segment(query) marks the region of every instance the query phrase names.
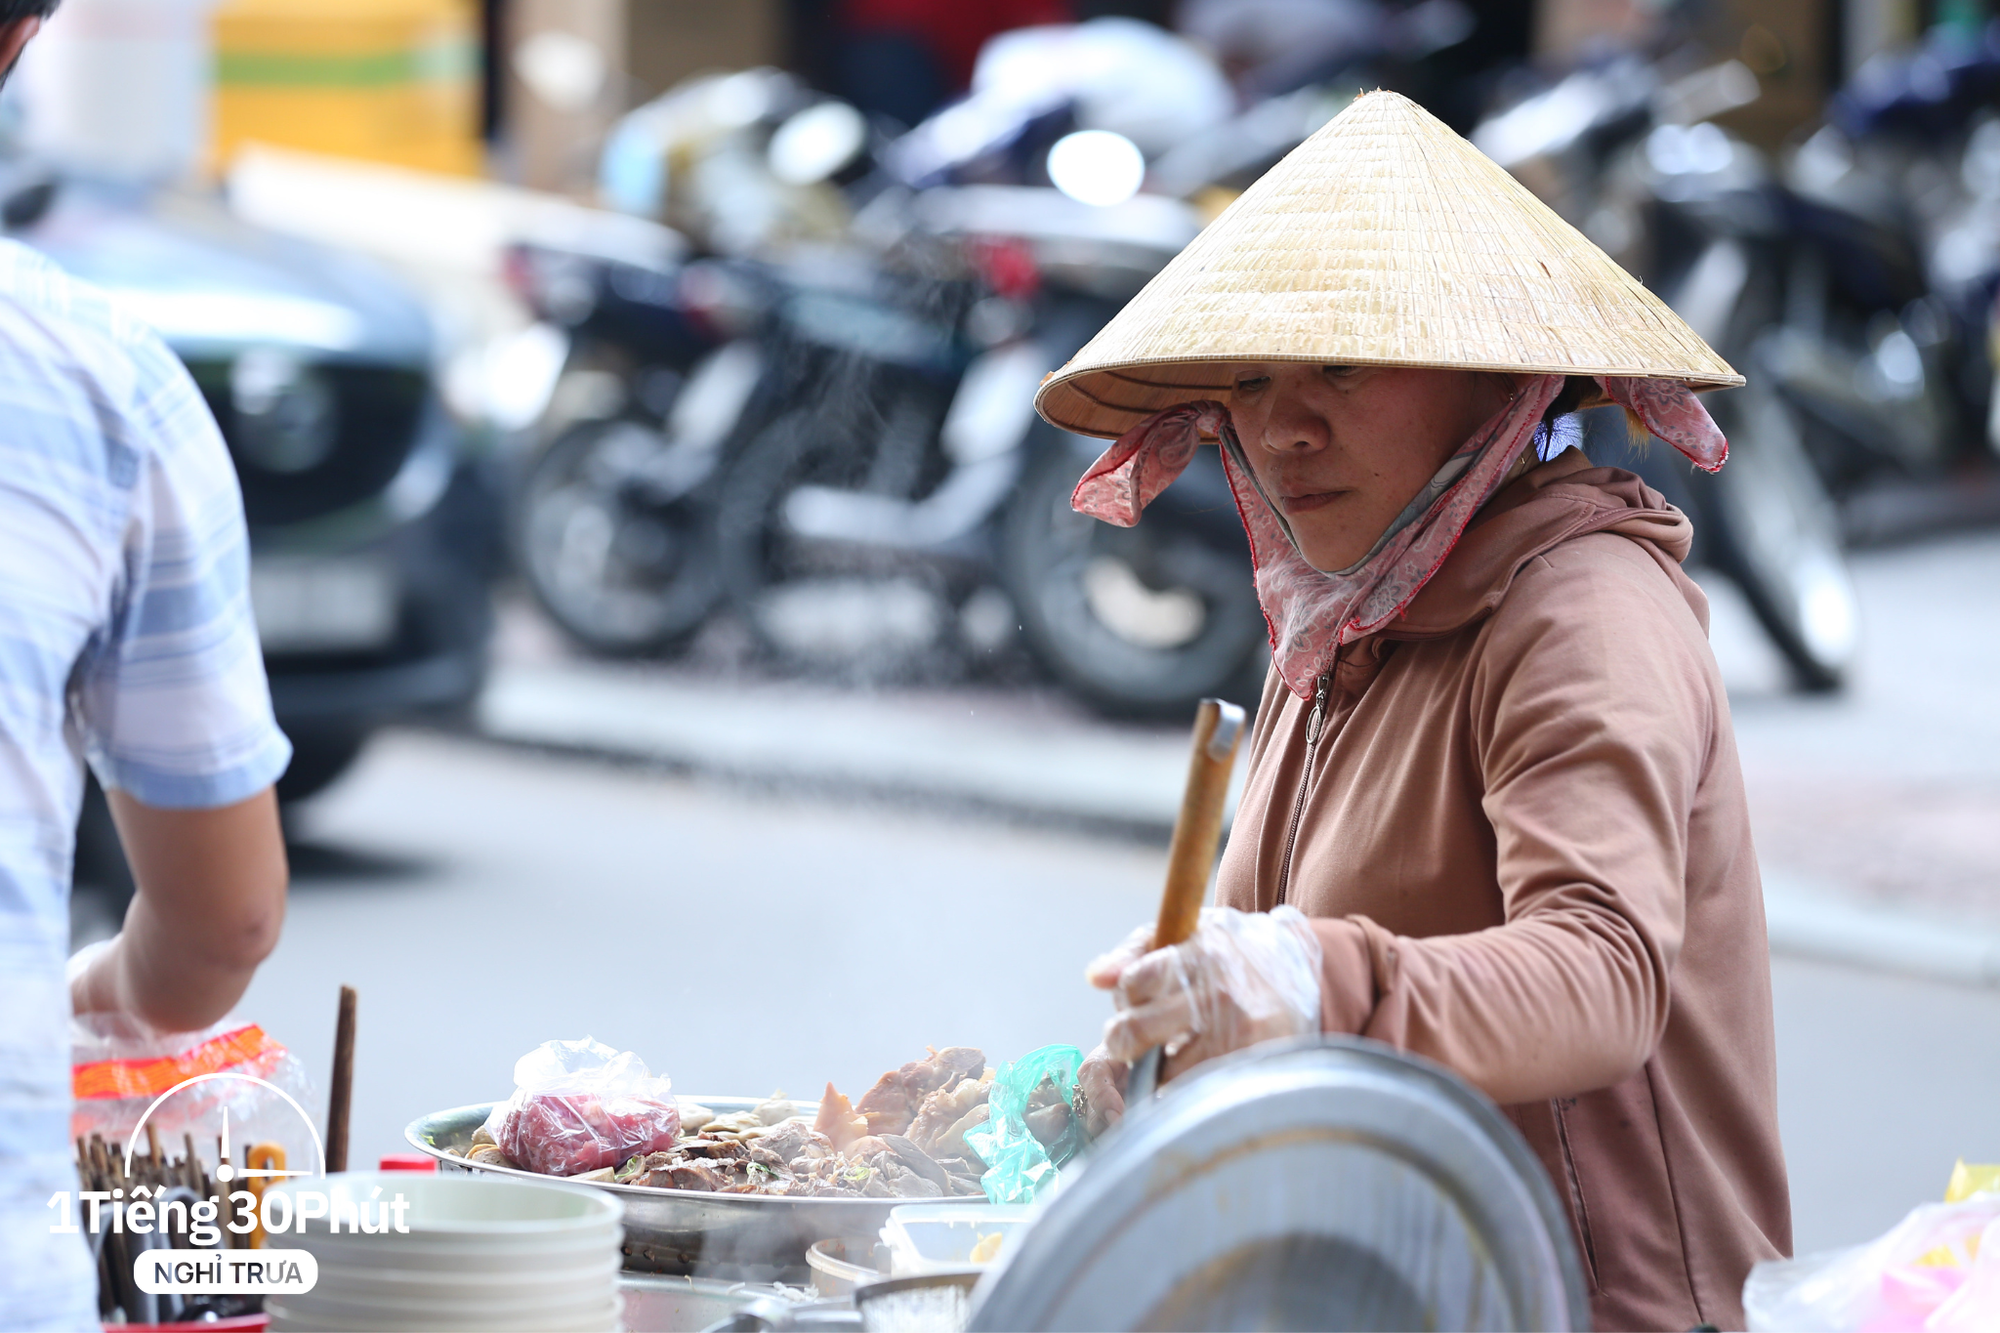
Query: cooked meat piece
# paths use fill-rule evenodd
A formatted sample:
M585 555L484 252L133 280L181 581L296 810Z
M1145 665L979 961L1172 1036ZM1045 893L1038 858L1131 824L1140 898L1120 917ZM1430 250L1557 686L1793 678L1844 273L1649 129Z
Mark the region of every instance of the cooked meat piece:
M862 1197L863 1186L876 1174L866 1165L838 1158L827 1158L812 1163L810 1173L806 1178L818 1192L831 1192L840 1197Z
M1052 1105L1026 1111L1024 1118L1027 1127L1032 1135L1046 1148L1055 1145L1068 1130L1073 1119L1073 1113L1067 1104L1059 1101Z
M676 1146L677 1151L689 1157L716 1160L745 1160L749 1154L749 1147L738 1140L727 1138L713 1138L704 1135L691 1139L681 1140Z
M804 1153L814 1140L824 1138L816 1134L808 1122L794 1118L774 1126L764 1135L753 1141L757 1146L767 1149L787 1161Z
M952 1127L975 1107L987 1102L993 1073L989 1070L977 1078L962 1077L955 1070L950 1081L926 1096L907 1134L912 1142L932 1153L940 1139L947 1135Z
M894 1154L880 1154L870 1164L876 1168L877 1175L884 1180L893 1196L903 1198L930 1198L941 1197L946 1193L943 1188L908 1167Z
M901 1161L894 1149L873 1154L866 1163L876 1178L881 1179L895 1197L933 1197L914 1193L919 1187L937 1188Z
M795 1184L794 1193L804 1193L812 1197L857 1198L865 1197L861 1190L837 1182L816 1180L806 1183L803 1191Z
M793 1103L779 1094L775 1094L755 1107L754 1114L763 1125L772 1126L796 1116L797 1110Z
M868 1123L865 1117L858 1114L846 1096L842 1094L829 1081L822 1099L820 1109L811 1128L827 1139L834 1151L842 1151L855 1140L868 1132Z
M711 1109L689 1101L676 1099L680 1115L680 1130L683 1135L693 1135L716 1119L716 1113Z
M976 1079L985 1067L984 1053L976 1048L952 1047L942 1052L932 1050L925 1060L907 1063L899 1069L885 1073L855 1106L855 1110L866 1117L870 1134L903 1133L910 1127L925 1097L952 1081L954 1075Z
M900 1163L938 1188L941 1193L950 1193L950 1181L945 1169L907 1137L898 1135L883 1136Z
M935 1158L961 1157L981 1161L966 1141L965 1134L970 1130L989 1121L991 1114L991 1103L981 1103L970 1110L947 1131L937 1137L926 1148Z
M949 1177L951 1187L948 1193L959 1197L985 1196L985 1188L978 1177L954 1174Z
M631 1157L614 1173L613 1179L619 1182L629 1182L638 1177L682 1159L677 1152L660 1151Z
M694 1160L673 1164L649 1173L639 1183L648 1185L707 1192L714 1192L722 1189L730 1183L729 1177L709 1162Z
M790 1175L790 1169L786 1160L763 1143L759 1142L752 1145L749 1151L749 1163L762 1167L774 1174Z
M862 1160L892 1150L884 1139L875 1135L867 1135L852 1142L845 1150L843 1155L853 1160Z
M864 1197L883 1198L897 1197L894 1190L890 1187L882 1172L871 1170L867 1176L860 1184L860 1192Z
M922 1062L913 1062L896 1071L886 1072L855 1106L857 1113L864 1117L869 1134L899 1133L909 1127L923 1098L932 1089L924 1083L931 1069Z

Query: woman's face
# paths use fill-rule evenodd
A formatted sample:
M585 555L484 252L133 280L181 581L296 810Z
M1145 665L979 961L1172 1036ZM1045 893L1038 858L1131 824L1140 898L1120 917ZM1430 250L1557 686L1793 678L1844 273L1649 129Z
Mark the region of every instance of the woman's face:
M1392 367L1355 367L1276 362L1232 366L1233 389L1229 404L1242 448L1265 493L1283 512L1306 560L1320 570L1343 570L1365 556L1394 519L1481 424L1504 406L1514 386L1508 376L1470 371Z

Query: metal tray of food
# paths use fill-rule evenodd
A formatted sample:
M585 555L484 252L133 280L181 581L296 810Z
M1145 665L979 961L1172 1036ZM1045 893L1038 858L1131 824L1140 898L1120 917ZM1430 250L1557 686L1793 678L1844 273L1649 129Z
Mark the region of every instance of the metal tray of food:
M589 1181L583 1183L617 1194L625 1203L625 1268L632 1271L701 1276L736 1281L810 1285L806 1251L816 1241L832 1238L874 1241L893 1207L914 1201L906 1198L850 1199L714 1193ZM547 1178L518 1168L467 1162L462 1155L471 1146L473 1134L485 1123L495 1103L483 1103L436 1112L411 1122L405 1138L416 1150L438 1159L440 1171L481 1172L527 1179ZM765 1098L681 1097L722 1114L754 1110ZM963 1199L925 1199L926 1203L985 1203L983 1196ZM814 1115L818 1103L796 1102L799 1114Z

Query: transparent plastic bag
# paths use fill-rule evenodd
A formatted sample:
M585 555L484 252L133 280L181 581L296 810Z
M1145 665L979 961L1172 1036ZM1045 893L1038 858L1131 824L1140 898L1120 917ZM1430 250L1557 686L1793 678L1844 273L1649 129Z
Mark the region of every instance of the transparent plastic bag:
M501 1150L514 1164L545 1175L570 1176L619 1165L634 1155L671 1149L680 1131L680 1114L667 1076L654 1076L636 1053L619 1052L586 1036L577 1042L548 1041L522 1057L514 1068L516 1091L510 1100L495 1109L487 1124Z
M1749 1330L1825 1330L1831 1333L1907 1333L2000 1328L2000 1197L1984 1196L1962 1202L1921 1205L1881 1238L1859 1247L1755 1265L1746 1282L1743 1297Z
M190 1136L207 1168L216 1165L225 1110L232 1158L239 1167L249 1146L275 1142L292 1162L318 1168L318 1094L302 1063L259 1027L232 1016L202 1031L167 1034L120 1014L82 1014L72 1018L73 1137L87 1141L98 1134L110 1145L125 1145L137 1130L142 1140L134 1150L143 1154L154 1141L170 1157L182 1156Z
M1948 1182L1944 1199L1945 1203L1957 1203L1977 1197L2000 1194L2000 1164L1969 1164L1959 1158Z
M1075 1046L1051 1044L998 1069L989 1096L991 1114L988 1122L965 1132L965 1141L989 1167L980 1180L990 1201L997 1204L1027 1204L1060 1176L1060 1168L1085 1142L1084 1125L1074 1110L1077 1072L1084 1056ZM1060 1096L1064 1115L1044 1092L1041 1106L1034 1106L1036 1092L1046 1081Z

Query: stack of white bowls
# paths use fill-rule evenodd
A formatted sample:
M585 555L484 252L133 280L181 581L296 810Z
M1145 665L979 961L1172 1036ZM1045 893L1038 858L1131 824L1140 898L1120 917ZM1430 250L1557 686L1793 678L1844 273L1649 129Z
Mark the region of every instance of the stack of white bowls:
M622 1202L609 1193L577 1185L400 1172L354 1172L323 1178L295 1178L273 1186L271 1192L328 1194L334 1214L345 1217L345 1204L368 1204L372 1222L383 1204L402 1194L408 1233L356 1234L330 1234L325 1221L313 1221L306 1232L268 1237L267 1247L309 1249L317 1260L318 1280L309 1293L268 1298L271 1333L375 1333L379 1330L547 1330L551 1333L608 1333L619 1328Z

